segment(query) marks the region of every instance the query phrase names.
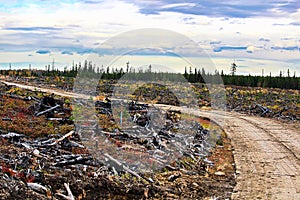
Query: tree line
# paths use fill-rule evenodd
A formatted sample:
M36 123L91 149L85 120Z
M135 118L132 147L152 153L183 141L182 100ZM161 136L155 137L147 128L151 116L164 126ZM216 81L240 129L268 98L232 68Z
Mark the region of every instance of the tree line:
M53 69L55 68L50 69L50 65L45 66L45 70L18 69L0 70L0 74L5 76L26 77L32 76L33 77L39 77L43 76L49 77L54 76L75 77L79 74L87 77L111 80L127 79L128 80L150 80L173 81L178 81L179 77L184 78L191 83L219 83L221 77L224 84L227 85L274 88L291 89L300 89L300 78L295 75L291 76L288 69L287 76L283 76L281 71L278 76L271 76L271 74L267 76L240 75L236 75L236 65L233 63L231 67L231 74L225 74L216 70L214 73L206 72L204 68L199 68L185 67L185 71L184 74L168 72L162 72L152 71L151 65L147 68L141 69L143 68L137 69L130 67L128 62L125 69L122 67L118 68L114 67L96 67L96 65L86 60L84 63L73 64L69 69L66 66L63 70Z

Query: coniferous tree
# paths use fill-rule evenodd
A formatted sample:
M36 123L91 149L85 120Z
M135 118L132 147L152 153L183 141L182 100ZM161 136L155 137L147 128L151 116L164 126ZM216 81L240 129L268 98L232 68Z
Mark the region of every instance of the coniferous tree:
M232 76L234 76L237 70L237 66L234 61L231 65L230 71Z

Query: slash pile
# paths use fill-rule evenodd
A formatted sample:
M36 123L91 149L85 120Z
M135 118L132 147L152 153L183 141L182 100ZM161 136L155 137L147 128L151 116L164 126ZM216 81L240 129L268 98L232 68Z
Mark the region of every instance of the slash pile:
M168 110L163 113L148 105L135 102L127 103L128 113L123 110L122 121L118 112L114 111L109 100L105 99L94 102L97 111L96 126L93 126L93 121L85 121L74 126L71 112L79 112L68 105L69 100L36 92L32 92L2 85L1 105L0 144L0 199L129 199L150 198L154 199L169 198L204 198L208 197L229 198L234 186L234 168L230 142L223 133L216 139L218 144L216 148L207 148L210 143L208 139L215 128L208 129L209 121L185 115L175 110ZM181 151L181 155L171 162L164 164L154 172L143 170L134 165L130 157L120 159L101 145L101 140L95 140L91 146L82 133L83 130L89 131L94 138L105 138L107 143L115 149L126 152L141 152L140 156L150 152L154 159L164 162L160 155L170 153L169 149L172 145ZM102 156L95 155L91 147L95 147L100 152ZM111 121L114 114L115 121ZM99 141L96 147L95 141Z

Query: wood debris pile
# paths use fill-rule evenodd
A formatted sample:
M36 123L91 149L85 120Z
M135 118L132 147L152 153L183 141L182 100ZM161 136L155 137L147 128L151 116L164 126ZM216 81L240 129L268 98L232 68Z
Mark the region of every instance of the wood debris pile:
M234 168L232 154L228 149L231 142L224 140L224 136L215 139L224 145L216 149L226 152L223 156L214 156L210 138L210 131L198 122L189 123L183 119L183 114L175 110L169 110L163 113L146 104L134 102L128 103L128 115L123 115L123 127L119 127L116 123L112 121L113 110L109 99L104 99L93 102L96 108L99 125L93 126L93 122L78 123L75 129L70 114L71 110L67 100L61 100L54 96L29 93L10 87L3 86L2 91L1 106L6 107L1 115L0 147L0 199L7 199L97 199L109 199L130 198L134 199L149 198L157 199L166 198L201 198L215 196L226 198L230 197L234 184ZM133 166L131 158L121 159L114 155L112 151L104 151L106 147L102 145L101 141L94 140L93 146L88 146L82 134L82 130L88 130L95 139L100 136L119 151L131 152L150 153L154 160L163 163L163 167L153 172L145 171L138 166ZM162 155L169 156L168 148L173 145L182 155L170 163L166 163ZM230 168L225 169L224 173L215 173L223 159L227 157ZM10 129L10 125L15 123L19 120L23 121L21 129ZM34 134L38 129L28 132L29 128L33 125L44 131L39 134ZM92 153L91 147L96 147L101 156ZM13 102L14 107L6 108ZM70 126L74 127L70 130L64 128ZM45 125L49 129L41 129ZM15 91L7 94L8 90ZM156 119L155 115L161 116Z

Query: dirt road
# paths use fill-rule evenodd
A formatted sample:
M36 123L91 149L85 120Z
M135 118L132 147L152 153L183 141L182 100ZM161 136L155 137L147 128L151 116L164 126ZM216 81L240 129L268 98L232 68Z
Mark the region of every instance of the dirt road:
M216 111L215 112L194 110L189 109L188 112L194 115L212 118L222 118L224 121L222 126L228 135L234 148L234 157L236 165L237 184L232 195L232 199L271 199L296 200L300 200L300 135L299 124L290 124L281 122L277 120L240 114L235 112L228 112L224 113ZM188 111L184 108L180 108L184 112Z
M284 124L274 120L256 117L243 116L235 113L231 113L226 118L226 125L224 128L231 139L234 149L234 156L238 175L236 188L232 198L236 199L300 199L300 131L295 129L292 125Z
M276 120L244 115L234 112L222 113L207 111L201 111L194 109L187 110L192 114L205 117L215 116L224 118L223 127L231 140L234 148L234 157L236 165L237 180L237 184L232 195L232 199L271 199L300 200L300 130L293 124L283 123ZM73 96L78 97L78 94L68 93L53 89L40 88L5 82L8 84L12 84L23 88L53 93L65 96ZM188 111L184 108L180 108L176 107L184 112ZM168 107L162 106L159 107Z

